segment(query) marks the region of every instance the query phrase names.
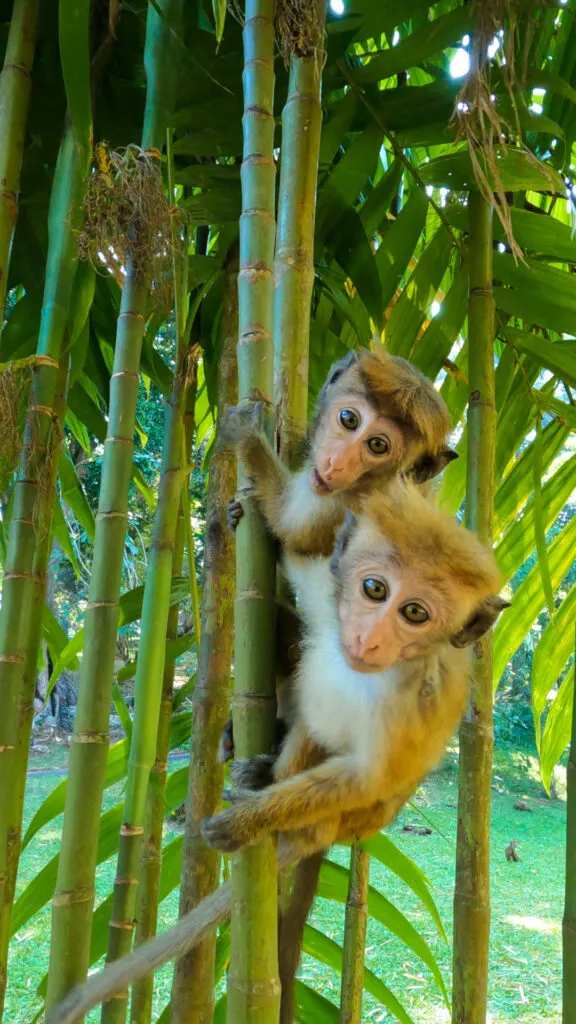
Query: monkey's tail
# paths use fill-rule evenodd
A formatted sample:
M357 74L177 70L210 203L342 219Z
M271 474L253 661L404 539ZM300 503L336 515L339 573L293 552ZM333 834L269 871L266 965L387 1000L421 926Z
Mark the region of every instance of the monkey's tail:
M90 1009L120 992L125 991L130 983L145 976L177 955L183 956L209 933L226 919L231 909L231 883L227 882L208 896L193 910L179 920L173 927L163 934L148 940L130 954L108 965L100 972L71 990L62 1001L46 1013L45 1024L73 1024L82 1019Z
M286 910L282 913L279 924L279 973L281 990L280 1024L293 1024L295 1013L295 998L294 985L301 954L304 929L308 914L312 906L317 888L320 871L326 851L319 851L299 861L296 867L293 888Z

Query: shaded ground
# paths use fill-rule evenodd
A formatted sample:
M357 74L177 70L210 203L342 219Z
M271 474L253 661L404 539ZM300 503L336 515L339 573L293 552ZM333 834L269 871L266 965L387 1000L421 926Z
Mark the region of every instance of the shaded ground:
M555 1022L560 1019L561 923L562 918L565 803L543 799L534 758L524 753L499 751L496 760L492 809L492 897L493 919L491 954L490 1021L494 1024ZM434 828L433 835L421 836L402 832L403 824L423 821L410 809L404 812L388 833L431 879L440 913L449 932L452 907L456 821L456 781L455 758L450 756L445 768L426 783L417 801ZM418 1024L431 1024L449 1019L439 992L427 969L398 941L373 921L368 931L366 964L395 992ZM48 964L50 911L46 908L24 928L12 945L6 1019L13 1024L31 1024L40 1004L33 994ZM412 893L382 866L373 864L370 881L401 909L428 940L448 982L450 975L450 952ZM31 768L43 774L32 774L27 784L26 823L59 781L60 775L43 775L46 768L65 767L67 753L64 746L32 755ZM37 835L23 855L18 886L20 892L58 850L61 820L57 820ZM339 980L333 972L309 958L304 958L302 976L335 1003L339 996ZM343 907L319 900L312 923L340 942L342 934ZM172 972L168 967L159 974L155 1002L156 1017L169 999ZM114 859L99 867L97 885L99 900L110 891L115 869ZM367 1021L391 1020L390 1015L367 996L363 1017ZM177 916L177 892L162 903L161 920L165 927ZM520 863L508 863L503 850L513 838L519 842ZM533 813L516 812L512 806L520 796L529 800ZM121 784L106 793L106 808L122 798ZM99 1020L99 1011L89 1016L90 1022ZM346 853L340 850L334 859L345 859Z

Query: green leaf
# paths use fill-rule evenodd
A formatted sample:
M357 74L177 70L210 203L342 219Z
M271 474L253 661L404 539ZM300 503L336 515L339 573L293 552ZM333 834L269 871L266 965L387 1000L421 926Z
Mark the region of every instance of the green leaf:
M83 261L78 263L74 279L72 293L69 306L70 312L68 324L68 333L69 337L68 348L73 350L79 338L87 323L95 292L96 274L94 269L88 261Z
M553 191L560 195L564 195L565 187L561 177L549 164L545 165L520 150L510 149L504 152L495 147L500 182L505 191L521 191L528 190L549 192ZM477 187L470 157L467 148L460 151L439 157L420 167L419 172L424 183L454 190L469 190ZM495 183L489 168L484 164L483 169L491 186L494 187ZM483 164L483 157L479 151L478 158Z
M397 194L403 176L403 165L400 159L396 158L376 186L369 194L362 206L360 212L360 218L368 237L381 229L384 223L387 229L389 225L385 215L389 210L393 200Z
M165 661L174 661L184 653L188 651L195 643L195 638L194 633L189 633L182 636L172 639L166 641L165 648ZM119 683L135 676L136 672L138 658L123 667L117 674L117 679Z
M494 535L497 537L501 535L513 518L521 509L532 493L534 484L533 467L536 444L534 440L522 452L496 492L494 504ZM569 434L569 430L553 419L542 432L541 469L544 473L561 450Z
M383 312L382 288L376 262L359 215L353 207L348 207L337 219L335 227L327 239L326 246L333 254L336 260L353 283L372 318L379 323Z
M519 245L528 253L541 255L558 261L576 263L576 242L569 227L554 216L536 213L511 206L510 212L514 236ZM465 232L468 228L468 215L467 208L461 205L453 204L446 208L445 215L453 226ZM507 241L503 226L498 218L494 218L493 229L495 240L503 243Z
M495 555L505 583L510 580L531 554L534 549L534 505L531 501L523 510L521 517L510 524L495 549ZM573 490L576 471L576 453L564 463L544 485L541 494L544 531L549 529L568 500Z
M227 0L212 0L212 5L214 16L217 42L219 44L222 38L224 29L227 7Z
M52 662L56 662L61 652L68 643L68 637L58 620L47 603L44 603L42 615L42 628L43 636L46 641ZM76 670L78 666L77 658L70 666L71 670Z
M385 332L386 346L391 353L407 358L409 355L423 322L430 312L430 306L436 295L452 253L453 243L444 226L441 225L422 254L414 272L389 316Z
M41 296L35 293L27 292L18 301L13 308L3 329L0 344L0 358L2 362L32 354L35 350L38 333L41 309Z
M370 886L368 896L368 909L370 916L377 920L393 933L425 963L432 973L446 1001L447 997L446 989L439 967L427 942L401 912L379 892ZM322 898L332 899L342 903L346 903L348 887L348 872L342 867L330 861L325 861L321 870L318 894Z
M506 327L504 334L506 339L520 351L535 358L541 366L546 368L570 385L576 387L576 353L565 342L551 342L539 335L533 334L510 327Z
M426 908L430 914L442 938L447 942L446 933L437 907L430 891L431 883L415 862L396 846L390 838L381 832L369 839L360 841L359 845L386 867L404 881Z
M377 126L371 125L356 137L323 184L318 194L316 220L315 242L317 253L321 252L328 236L332 231L335 221L358 200L368 182L374 175L377 166L382 139L382 132Z
M338 973L342 974L343 958L343 952L342 947L325 935L310 925L305 925L303 940L303 950L317 960L331 967ZM405 1024L413 1024L413 1020L393 993L372 971L365 967L363 975L363 987L375 998L393 1014L395 1019Z
M550 615L554 620L554 598L548 563L542 499L543 456L542 429L541 419L538 415L536 422L536 437L534 442L533 467L534 495L534 512L533 516L536 547L544 594Z
M430 322L428 326L411 350L410 359L422 372L432 380L436 378L451 350L462 328L467 315L468 293L468 265L464 263L455 268L452 286L442 302L440 311Z
M546 627L534 652L532 671L532 705L538 751L541 747L541 718L547 704L548 694L559 678L574 650L574 628L576 605L576 584L556 610L556 622L550 621Z
M113 681L112 694L112 698L116 712L119 718L125 733L128 744L131 744L133 727L132 721L120 687L116 679Z
M405 273L425 225L428 203L425 193L419 189L412 189L407 203L388 231L383 242L379 247L375 257L381 280L383 305L385 309L394 295Z
M542 781L546 791L550 792L550 784L553 771L564 751L570 739L572 720L572 711L574 696L574 671L570 671L567 677L563 682L548 714L541 745L541 769Z
M543 608L544 600L539 566L536 564L514 593L512 606L503 612L494 631L494 683L498 683L508 662L519 646ZM552 587L556 589L568 571L573 561L574 544L576 543L576 517L573 517L551 544L548 550L548 558Z
M396 46L375 55L365 64L354 72L354 80L362 84L376 82L393 76L404 70L421 64L426 60L450 46L458 45L473 23L473 16L469 5L463 5L446 14L426 23L422 28L417 29L399 42Z
M59 0L59 37L60 59L68 106L84 167L87 172L91 157L92 141L92 127L89 36L90 4L89 0Z
M339 1024L340 1018L339 1010L333 1003L298 979L295 982L295 998L297 1009L297 1018L300 1024Z
M515 265L513 256L494 252L494 278L507 287L494 287L494 297L497 307L512 316L520 317L530 324L535 323L542 327L561 332L573 332L576 315L576 282L573 275L533 260L528 260L526 264Z
M70 508L78 522L83 528L91 541L94 541L95 531L95 524L94 517L87 500L84 490L76 472L75 466L64 445L62 445L59 453L58 474L62 500Z
M54 503L54 513L53 526L54 534L58 543L67 557L74 571L76 578L80 577L80 570L75 551L72 542L67 522L60 502L57 498ZM50 686L47 695L51 692L52 686Z

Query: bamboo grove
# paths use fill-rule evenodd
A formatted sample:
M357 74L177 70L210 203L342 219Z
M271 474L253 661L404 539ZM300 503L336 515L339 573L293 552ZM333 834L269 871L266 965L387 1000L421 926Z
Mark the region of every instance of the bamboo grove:
M3 68L0 77L0 417L0 581L0 1018L38 1020L97 965L117 959L165 927L167 899L177 891L181 916L232 874L233 918L171 967L167 996L151 975L101 1007L105 1024L249 1022L278 1020L277 855L272 838L225 859L203 844L199 822L218 810L226 778L217 747L231 706L237 757L270 750L274 735L275 599L286 587L248 481L219 436L219 418L240 399L260 399L267 431L288 466L297 465L312 409L331 364L350 350L381 343L432 378L449 408L459 457L442 475L439 501L493 547L512 603L475 658L470 707L461 728L451 979L445 975L422 928L376 887L374 867L394 873L441 942L448 942L428 877L385 833L325 858L318 895L342 905L343 945L308 923L303 952L340 975L332 1000L301 979L295 992L297 1020L359 1022L374 1005L406 1024L416 1019L396 991L365 959L367 926L386 928L458 1023L486 1020L490 931L490 794L493 748L492 703L529 639L534 728L545 789L569 742L563 1019L574 1020L575 817L573 694L575 581L571 578L576 520L570 513L576 478L576 311L573 154L576 94L576 4L407 0L395 3L277 0L137 3L14 0L2 9ZM67 775L23 823L37 673L49 665L48 693L67 673L80 672ZM23 1012L12 976L18 944L39 919L51 935ZM82 599L69 631L49 593L53 553L58 551ZM17 875L22 855L50 829L58 832L57 851L29 881ZM152 401L163 407L162 439L152 461L138 411ZM245 509L234 539L226 524L226 504L237 493ZM131 629L139 644L119 669L118 641ZM135 570L136 508L146 531L145 555ZM166 815L185 805L183 831L166 830ZM123 724L124 736L110 744L111 706ZM133 678L130 709L122 685Z

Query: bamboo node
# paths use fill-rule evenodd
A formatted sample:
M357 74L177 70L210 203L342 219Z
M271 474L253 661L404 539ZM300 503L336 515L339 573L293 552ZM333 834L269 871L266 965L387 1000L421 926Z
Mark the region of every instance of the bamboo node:
M0 753L9 752L15 749L15 745L7 745L1 744L0 747Z
M31 70L26 64L19 62L12 62L8 61L4 64L3 69L5 71L9 70L16 71L24 75L27 79L31 80Z
M41 405L29 405L29 411L35 413L35 412L47 415L52 419L53 413L53 408L49 406Z
M493 291L491 287L485 288L478 286L470 289L469 294L472 297L478 296L490 298L493 298Z
M34 364L37 366L48 366L55 369L59 369L59 364L57 360L50 356L46 355L36 355L34 358Z
M113 435L109 435L106 439L106 444L113 442L116 443L122 443L132 445L133 443L132 439L125 437Z
M17 204L17 195L13 190L2 189L0 192L0 199L5 199L12 203Z
M116 371L111 375L111 379L119 377L124 377L138 381L139 379L139 375L133 372L125 370L120 371Z
M130 922L122 922L111 920L110 923L110 927L126 931L132 931L134 927L134 921ZM117 995L113 998L118 998L118 993Z
M61 908L70 907L82 903L93 902L95 893L93 887L81 887L75 890L68 890L56 891L53 896L51 903L53 908Z
M127 310L129 311L122 311L119 315L118 319L125 317L134 317L143 321L145 320L144 315L136 311Z
M102 732L86 730L78 733L73 733L69 741L71 742L82 744L107 744L109 740L109 736L107 732Z
M19 654L9 655L0 655L0 663L5 663L9 664L12 663L17 664L25 662L26 658L25 654Z
M114 885L125 886L138 885L138 878L123 878L117 876L114 881Z
M107 511L103 512L97 513L96 520L102 520L115 518L126 519L128 514L118 511Z
M5 573L4 580L27 579L34 579L34 572L23 572L13 571Z
M252 105L245 108L244 112L244 116L251 114L256 114L269 120L274 120L273 115L265 108L258 105ZM246 156L245 162L254 160L260 163L272 164L274 159L262 154L254 154Z
M232 708L249 708L261 706L264 706L269 703L273 696L254 692L245 691L240 694L236 694L232 700Z
M121 826L120 831L120 835L128 837L142 835L144 831L143 827L136 826L132 826L128 823L124 822Z
M117 608L117 602L113 601L96 601L94 602L88 602L86 606L86 610L91 610L96 609L101 607L106 608Z

